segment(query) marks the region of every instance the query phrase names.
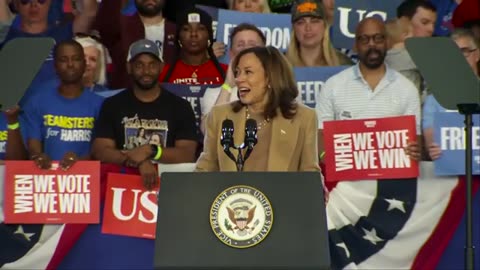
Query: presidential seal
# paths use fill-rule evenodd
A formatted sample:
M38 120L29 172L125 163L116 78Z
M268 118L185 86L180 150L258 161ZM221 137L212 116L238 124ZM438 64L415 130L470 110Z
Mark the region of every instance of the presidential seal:
M267 197L260 191L252 187L240 185L242 186L234 186L227 189L220 193L214 201L210 210L210 223L213 231L217 238L227 245L236 248L248 248L256 245L265 239L270 231L273 223L273 211L270 203Z

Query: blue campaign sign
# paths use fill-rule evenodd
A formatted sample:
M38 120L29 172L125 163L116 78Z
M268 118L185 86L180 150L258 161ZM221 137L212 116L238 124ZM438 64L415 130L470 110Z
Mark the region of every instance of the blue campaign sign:
M162 84L163 88L172 93L187 100L191 105L194 112L198 127L200 124L202 113L201 102L206 91L210 88L219 86L207 85L189 85L175 84L166 83Z
M342 48L351 49L354 43L355 29L360 21L367 17L372 17L377 16L385 20L396 17L396 9L403 0L335 0L335 8L332 39L333 43L336 48Z
M329 79L332 76L349 67L347 66L337 66L335 67L300 67L294 68L295 78L297 82L297 86L301 96L303 104L315 109L316 99L316 95L318 95L325 81Z
M252 13L241 12L229 10L219 9L218 12L218 23L217 27L216 40L225 43L229 49L229 40L232 29L237 25L241 23L251 23L258 27L264 34L266 38L266 45L275 47L283 52L285 52L289 45L291 32L291 14L274 14ZM220 58L219 61L228 65L229 60L228 51L224 57Z
M464 120L464 116L453 112L448 112L446 113L436 113L434 120L434 141L440 146L442 153L439 159L435 160L435 175L465 175L465 143ZM472 167L473 174L480 175L480 115L474 115L473 118L474 125L472 129L472 148L473 152Z

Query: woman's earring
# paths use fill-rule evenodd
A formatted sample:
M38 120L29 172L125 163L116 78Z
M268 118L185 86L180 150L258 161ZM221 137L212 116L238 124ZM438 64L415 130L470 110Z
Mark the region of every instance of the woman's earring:
M182 45L179 39L178 41L179 47L182 48Z
M212 46L211 45L211 41L209 39L207 45L208 43L208 47Z

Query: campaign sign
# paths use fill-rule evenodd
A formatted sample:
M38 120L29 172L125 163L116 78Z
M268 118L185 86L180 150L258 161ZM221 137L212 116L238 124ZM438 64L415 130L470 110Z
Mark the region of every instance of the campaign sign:
M219 86L205 85L187 85L177 84L163 83L162 87L173 94L183 98L187 100L191 105L195 115L197 127L200 125L202 113L202 109L201 106L203 97L208 88L213 87L217 87Z
M410 141L416 141L416 125L414 116L402 116L386 118L331 121L324 122L324 136L326 172L328 176L328 181L352 180L383 179L408 178L414 178L418 176L418 163L405 154L404 149Z
M440 157L434 161L434 169L435 175L465 175L465 156L466 142L465 133L464 116L458 113L450 112L446 112L444 113L435 113L434 120L434 140L441 149L442 152ZM472 173L475 175L480 175L480 115L473 115L472 140Z
M105 204L103 218L102 233L153 239L155 238L158 205L157 204L158 186L151 191L144 189L141 177L136 175L109 173L107 177L107 184Z
M333 29L332 39L333 43L336 48L343 48L350 49L353 47L355 34L355 30L359 22L365 18L377 16L385 21L385 20L396 17L396 9L403 0L387 0L389 1L381 0L335 0L335 7Z
M301 99L304 105L315 108L316 102L316 97L320 92L321 88L325 82L327 80L332 76L349 67L347 66L338 66L334 67L298 67L294 68L295 79L296 79L298 89L301 95Z
M266 45L274 47L285 53L289 45L291 29L291 14L277 14L251 13L220 9L218 11L218 23L217 27L216 40L223 43L230 47L230 33L236 25L243 23L250 23L258 27L264 34L266 38ZM227 64L229 63L229 56L227 51L224 57L219 58L220 62Z
M4 203L5 223L40 224L62 224L75 223L94 224L99 223L100 191L100 161L79 161L66 171L59 168L58 163L54 163L50 170L41 170L31 161L5 161L5 199Z

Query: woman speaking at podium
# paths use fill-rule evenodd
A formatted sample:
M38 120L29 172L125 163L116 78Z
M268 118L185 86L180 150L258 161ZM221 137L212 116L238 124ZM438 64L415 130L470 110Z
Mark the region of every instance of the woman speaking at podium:
M298 91L291 67L281 53L273 47L253 47L240 52L234 60L232 66L238 91L239 100L231 103L214 107L207 116L204 149L196 164L196 171L238 171L238 164L235 160L239 151L247 158L241 166L243 171L320 171L317 150L317 120L315 111L297 102ZM247 146L246 132L251 126L252 121L247 119L254 119L256 123L256 145L249 150ZM226 128L226 120L233 122L232 129ZM241 146L245 141L244 148L239 150Z

